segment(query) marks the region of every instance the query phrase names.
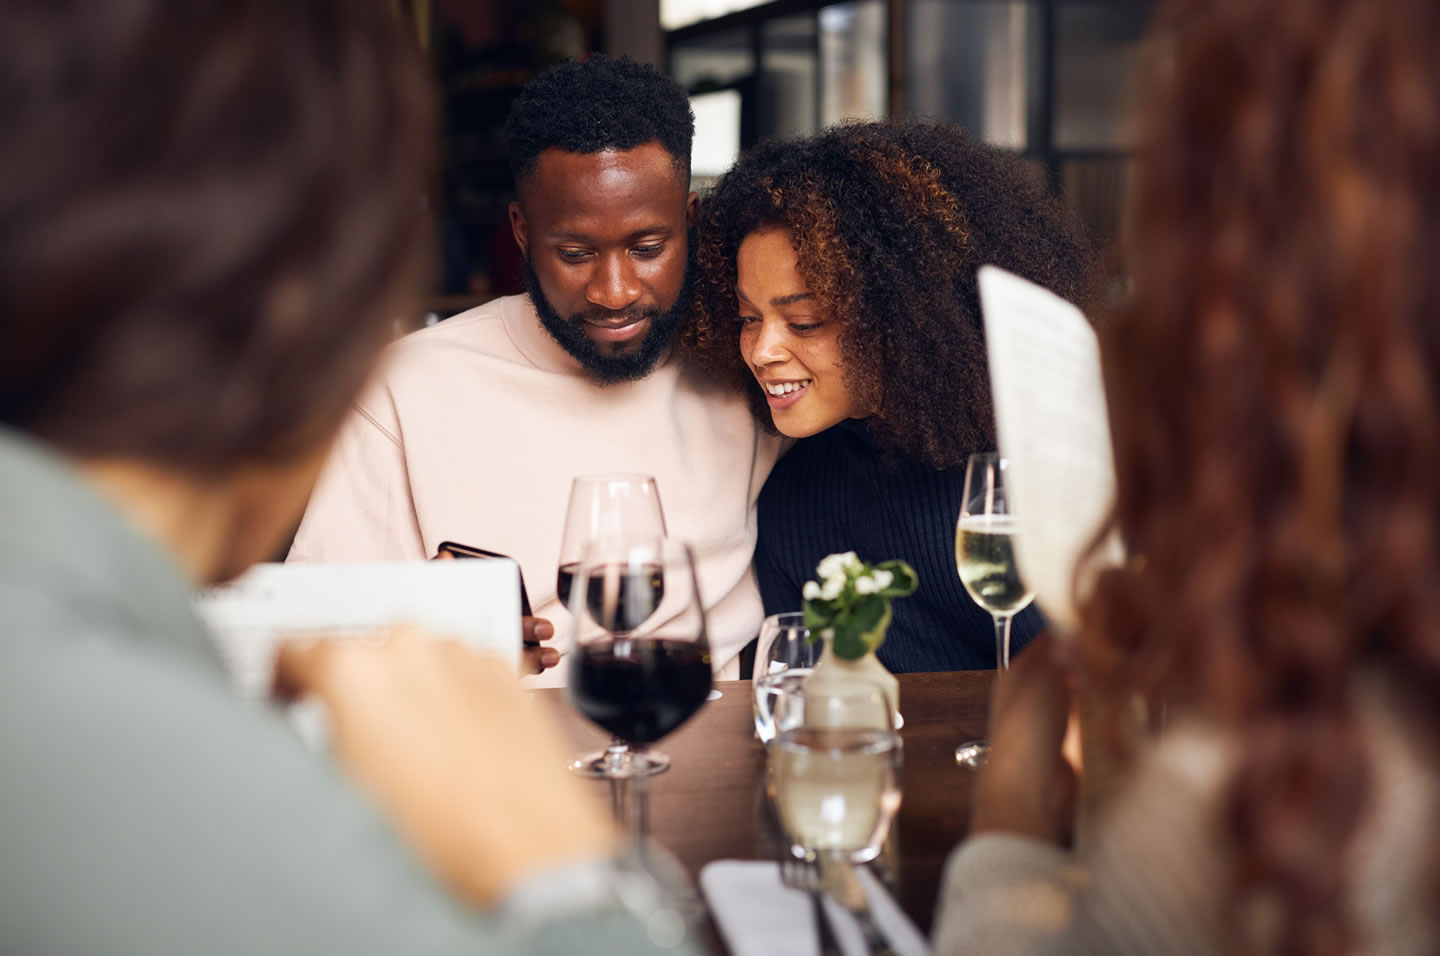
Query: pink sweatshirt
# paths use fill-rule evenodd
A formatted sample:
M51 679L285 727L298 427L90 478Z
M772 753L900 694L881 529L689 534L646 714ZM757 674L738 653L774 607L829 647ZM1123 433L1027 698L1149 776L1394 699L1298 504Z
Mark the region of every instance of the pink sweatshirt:
M342 431L306 512L288 560L328 562L425 559L446 539L507 554L519 561L535 613L556 623L555 647L568 649L570 618L556 598L556 569L571 481L577 474L638 471L656 477L669 534L695 545L716 672L738 677L738 652L757 632L764 614L750 564L756 536L756 499L781 445L756 424L743 397L696 382L668 360L644 380L599 388L581 374L579 364L545 333L527 296L503 297L392 344L379 374ZM562 665L533 680L538 687L563 684L567 667Z

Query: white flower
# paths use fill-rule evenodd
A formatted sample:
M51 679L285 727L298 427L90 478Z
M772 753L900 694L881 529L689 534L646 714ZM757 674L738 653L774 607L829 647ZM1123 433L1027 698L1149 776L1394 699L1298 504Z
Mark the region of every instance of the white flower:
M816 568L818 576L827 581L844 573L843 554L830 554L820 561Z
M842 586L848 573L857 572L863 569L863 565L854 551L849 552L832 554L823 558L817 566L817 574L827 582L832 580L839 579Z
M887 570L876 570L871 573L871 577L875 584L875 590L878 591L890 587L894 582L894 576L892 572Z
M805 600L812 601L820 597L821 593L821 587L816 581L806 581L802 588L802 595Z
M832 601L839 597L844 587L845 581L844 575L836 577L827 578L823 585L819 591L820 598L827 601Z
M869 575L861 575L855 579L855 589L858 595L867 595L875 593L880 590L880 586L877 582L876 578Z

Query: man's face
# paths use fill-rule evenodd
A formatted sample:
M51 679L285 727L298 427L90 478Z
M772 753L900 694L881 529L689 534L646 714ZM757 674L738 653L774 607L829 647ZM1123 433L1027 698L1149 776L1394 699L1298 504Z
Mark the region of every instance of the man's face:
M521 186L521 201L510 206L512 228L526 260L526 284L545 328L601 384L644 378L666 352L687 306L687 230L697 199L661 144L651 142L629 150L579 154L550 149L542 153L531 176Z

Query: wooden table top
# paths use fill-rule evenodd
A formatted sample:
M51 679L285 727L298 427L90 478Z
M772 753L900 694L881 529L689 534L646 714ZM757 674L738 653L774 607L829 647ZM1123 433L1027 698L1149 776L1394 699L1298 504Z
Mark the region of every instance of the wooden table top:
M697 877L701 866L718 859L775 859L775 835L763 785L765 747L754 737L750 681L717 682L722 695L656 747L672 757L671 769L650 779L650 832ZM945 859L966 832L973 774L954 762L955 745L984 735L993 671L899 675L900 710L904 717L903 799L891 842L881 859L892 866L897 899L916 925L928 935ZM603 747L609 738L570 707L563 690L536 691L554 705L577 751Z

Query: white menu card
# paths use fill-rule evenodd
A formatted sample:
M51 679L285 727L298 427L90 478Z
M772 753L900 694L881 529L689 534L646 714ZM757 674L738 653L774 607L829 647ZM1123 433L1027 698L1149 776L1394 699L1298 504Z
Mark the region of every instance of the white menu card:
M1043 288L988 264L978 271L983 312L1000 450L1012 463L1005 478L1017 519L1016 558L1022 578L1034 590L1036 602L1061 638L1078 627L1077 600L1101 568L1124 560L1118 536L1111 534L1098 552L1087 554L1092 541L1110 515L1115 497L1115 475L1098 340L1080 309Z
M259 564L233 582L197 593L194 607L208 627L243 696L256 698L268 695L272 681L275 650L279 640L292 637L357 638L398 623L409 623L438 635L458 639L497 656L512 666L518 665L521 637L518 565L506 559L388 563L312 564Z

